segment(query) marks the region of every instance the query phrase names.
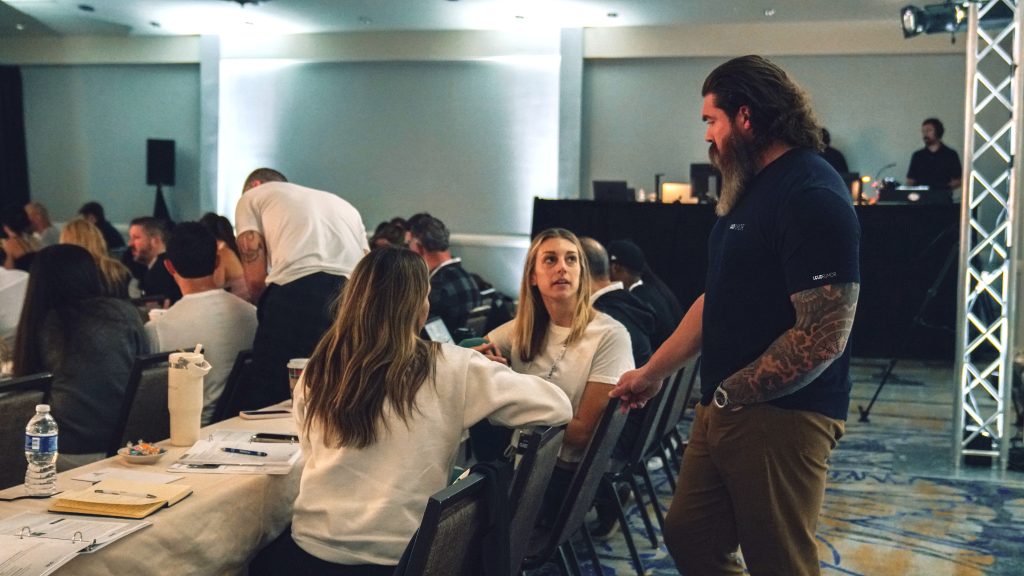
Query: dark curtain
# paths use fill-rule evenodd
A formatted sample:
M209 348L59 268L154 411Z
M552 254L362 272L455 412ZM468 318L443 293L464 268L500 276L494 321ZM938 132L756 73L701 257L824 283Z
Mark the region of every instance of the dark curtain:
M27 156L24 122L22 81L19 67L14 66L0 66L0 207L12 205L23 205L29 201L29 190Z

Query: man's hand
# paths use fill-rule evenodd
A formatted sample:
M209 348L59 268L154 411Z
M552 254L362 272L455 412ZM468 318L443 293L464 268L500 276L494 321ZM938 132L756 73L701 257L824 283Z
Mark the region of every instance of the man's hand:
M660 391L662 384L661 380L648 377L643 369L634 369L624 373L617 384L609 393L609 397L616 398L621 398L623 411L632 408L642 408L646 402Z

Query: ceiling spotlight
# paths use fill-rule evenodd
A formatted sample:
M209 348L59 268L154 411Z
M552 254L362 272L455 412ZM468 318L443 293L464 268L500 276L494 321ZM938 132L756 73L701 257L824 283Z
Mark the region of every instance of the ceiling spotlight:
M81 10L85 12L95 12L95 8L91 5L87 4L80 4L76 7Z
M620 15L616 12L608 12L606 16L609 18L616 18Z
M261 1L265 2L269 0L226 0L230 2L234 2L238 4L244 8L248 4L254 5L258 5Z
M372 23L374 21L369 17L365 16L361 16L358 18L358 22L363 25L368 25Z
M149 24L151 25L149 26L156 28L160 28L161 26L159 22L155 21L151 21Z
M901 21L904 37L909 38L920 34L949 33L956 33L967 18L967 10L963 4L948 2L947 3L930 5L920 8L912 5L908 5L901 9Z
M775 16L776 12L777 11L773 8L768 8L764 10L763 14L767 17L771 17Z

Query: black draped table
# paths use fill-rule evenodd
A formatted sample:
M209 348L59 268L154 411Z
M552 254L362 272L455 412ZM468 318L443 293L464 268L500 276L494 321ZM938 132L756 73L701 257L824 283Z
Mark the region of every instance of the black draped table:
M861 291L852 340L854 354L859 357L902 358L953 360L956 311L957 244L959 237L959 205L885 205L856 207L862 230L861 249ZM584 200L553 200L535 199L532 226L533 234L550 227L563 227L606 243L618 239L630 238L645 252L649 265L673 290L685 308L703 291L707 268L707 239L716 219L712 206L698 205L600 202ZM913 321L933 284L936 288L935 296L922 311L921 322L914 325ZM955 259L945 275L939 273L950 256Z

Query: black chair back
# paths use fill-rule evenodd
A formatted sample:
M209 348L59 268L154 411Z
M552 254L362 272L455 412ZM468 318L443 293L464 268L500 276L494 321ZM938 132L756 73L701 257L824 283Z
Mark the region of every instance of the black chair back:
M684 412L689 399L684 389L684 379L688 372L688 367L684 366L675 374L670 383L668 389L662 391L662 395L666 393L664 409L656 430L656 437L660 440L670 433L678 424Z
M239 394L240 384L249 378L253 361L252 349L240 351L236 357L235 361L226 381L221 395L217 402L211 423L219 422L237 415L242 408L241 403L242 396Z
M665 418L665 414L668 408L667 400L674 388L679 389L678 385L673 386L674 382L679 378L674 375L665 379L662 390L646 403L644 416L635 441L628 454L627 461L629 465L635 464L645 460L645 456L662 437L664 433L659 428Z
M570 483L564 500L545 539L539 542L531 542L528 555L524 560L524 567L531 569L538 567L552 557L557 549L569 540L570 536L582 526L584 517L592 505L603 475L608 471L612 452L626 419L626 414L619 410L619 398L611 398L591 438L583 457Z
M486 480L481 474L472 473L466 478L444 489L430 497L420 527L395 572L395 576L478 576L484 573L481 550L487 521Z
M533 529L543 505L545 492L549 483L564 437L565 426L557 427L537 427L529 433L520 434L517 451L521 458L515 474L510 492L510 506L513 512L510 528L510 550L511 574L518 574L520 566L528 548Z
M170 352L160 352L137 357L126 389L119 422L108 447L107 455L112 456L128 442L133 442L142 439L152 443L170 437L170 430L168 406L168 359Z
M26 466L24 451L24 433L26 424L35 414L35 405L49 403L52 378L51 373L42 373L0 381L0 490L23 483Z

